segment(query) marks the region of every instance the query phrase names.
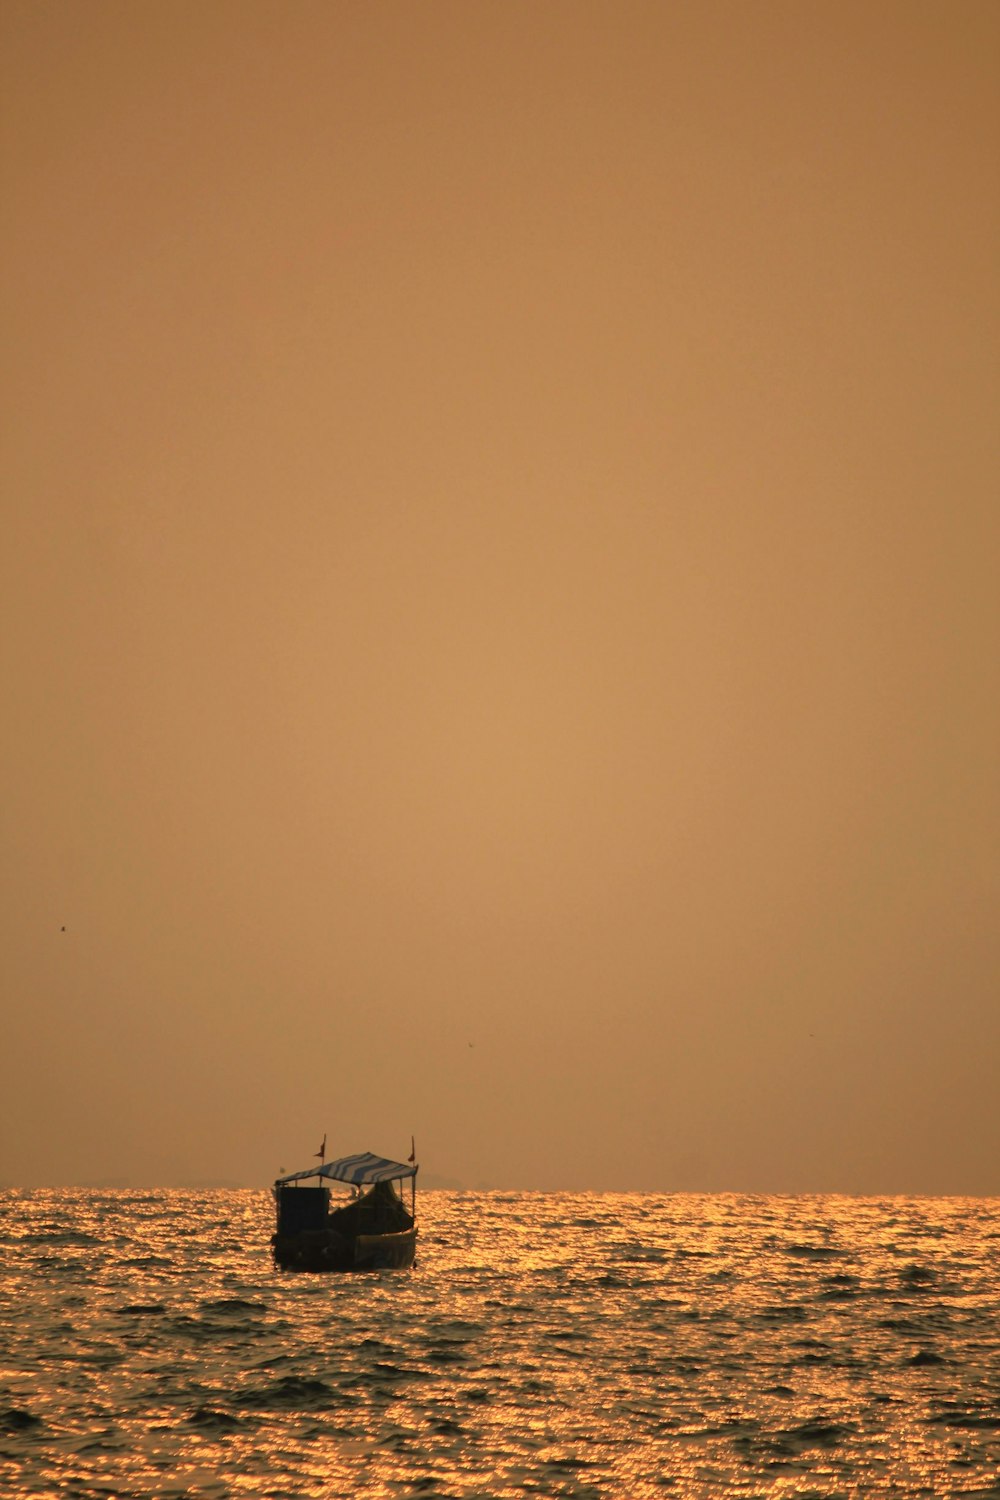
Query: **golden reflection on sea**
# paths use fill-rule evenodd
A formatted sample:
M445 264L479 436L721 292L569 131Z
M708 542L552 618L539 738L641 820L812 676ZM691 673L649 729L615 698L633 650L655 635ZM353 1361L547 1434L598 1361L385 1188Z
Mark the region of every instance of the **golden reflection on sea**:
M0 1494L219 1500L227 1496L487 1497L616 1497L965 1495L994 1493L1000 1457L1000 1231L996 1200L959 1200L425 1193L418 1265L413 1271L319 1278L278 1272L269 1259L270 1203L265 1193L4 1193L2 1282L0 1286Z

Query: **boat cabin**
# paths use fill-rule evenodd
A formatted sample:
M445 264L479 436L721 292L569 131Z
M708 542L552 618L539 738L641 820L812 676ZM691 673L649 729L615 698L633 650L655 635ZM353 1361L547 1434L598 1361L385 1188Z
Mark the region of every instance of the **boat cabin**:
M400 1163L365 1152L284 1176L275 1181L276 1231L271 1240L275 1260L282 1268L304 1270L354 1270L405 1267L414 1264L416 1239L416 1162ZM332 1201L329 1183L343 1184L352 1192ZM402 1183L410 1181L409 1208L402 1199Z

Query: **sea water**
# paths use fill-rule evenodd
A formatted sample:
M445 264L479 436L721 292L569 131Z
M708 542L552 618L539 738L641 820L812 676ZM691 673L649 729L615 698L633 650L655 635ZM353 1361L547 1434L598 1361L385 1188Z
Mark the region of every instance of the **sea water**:
M346 1276L281 1273L269 1258L272 1206L266 1192L138 1192L32 1191L0 1194L0 1494L13 1497L490 1497L943 1496L1000 1495L1000 1200L427 1192L419 1198L419 1261L413 1270Z

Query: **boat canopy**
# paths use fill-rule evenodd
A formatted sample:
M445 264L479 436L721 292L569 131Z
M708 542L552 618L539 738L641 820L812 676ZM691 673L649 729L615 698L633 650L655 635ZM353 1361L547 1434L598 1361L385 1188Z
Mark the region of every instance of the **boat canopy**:
M308 1178L323 1177L354 1184L369 1184L385 1180L392 1181L416 1177L418 1167L413 1163L399 1163L367 1152L329 1162L281 1177L276 1182L276 1186Z

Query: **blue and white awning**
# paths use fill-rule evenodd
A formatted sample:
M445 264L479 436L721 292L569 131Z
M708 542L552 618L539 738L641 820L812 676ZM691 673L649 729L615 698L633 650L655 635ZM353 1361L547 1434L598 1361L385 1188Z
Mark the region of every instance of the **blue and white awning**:
M279 1178L275 1185L280 1185L312 1177L325 1177L348 1183L360 1185L387 1180L398 1180L415 1177L418 1169L416 1163L401 1163L377 1156L371 1153L363 1153L333 1161Z

